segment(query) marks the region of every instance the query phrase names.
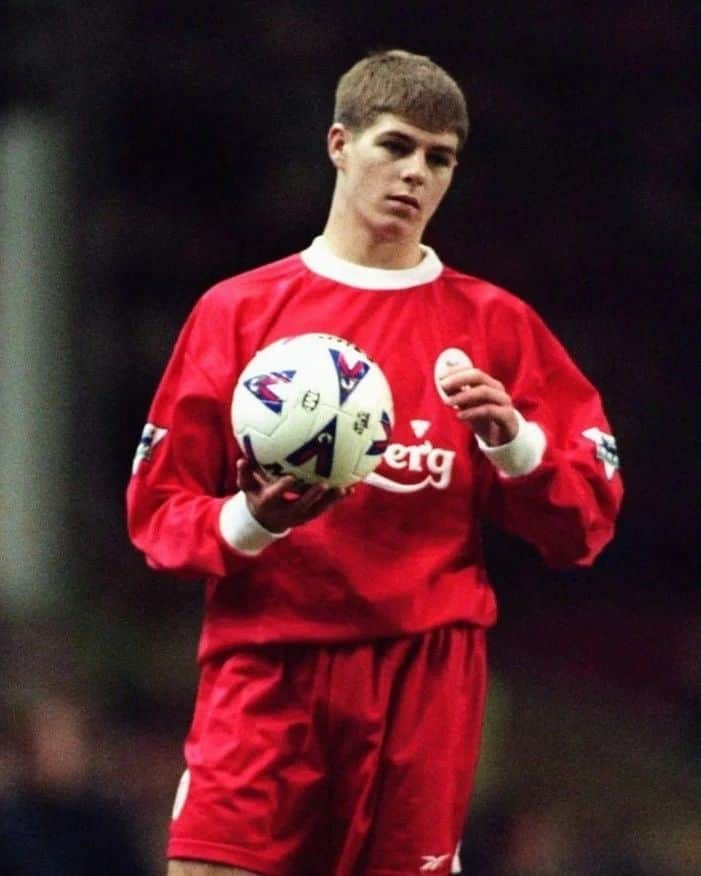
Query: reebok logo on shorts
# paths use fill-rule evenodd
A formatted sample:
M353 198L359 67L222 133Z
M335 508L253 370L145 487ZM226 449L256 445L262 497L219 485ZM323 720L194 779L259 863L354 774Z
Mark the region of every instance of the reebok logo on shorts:
M444 854L442 855L430 855L422 856L423 865L419 868L421 872L435 872L439 870L445 862L451 858L451 854Z

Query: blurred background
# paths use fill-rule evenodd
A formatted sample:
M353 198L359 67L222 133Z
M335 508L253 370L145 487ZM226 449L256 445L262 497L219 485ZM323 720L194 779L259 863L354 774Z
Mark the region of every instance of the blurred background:
M504 286L534 304L603 393L621 452L627 495L617 537L592 570L553 574L523 545L491 531L487 543L502 616L491 636L492 686L478 786L462 848L469 875L701 874L701 621L696 546L699 523L698 252L701 232L699 5L684 2L420 4L251 2L186 3L11 0L0 7L0 370L0 871L11 874L162 873L162 854L196 682L194 658L200 621L201 588L149 572L124 535L123 494L148 404L183 319L201 292L221 278L305 247L322 228L334 180L324 144L337 77L369 49L402 47L431 56L462 82L473 125L453 190L426 237L446 263ZM86 836L99 853L99 866L89 857Z

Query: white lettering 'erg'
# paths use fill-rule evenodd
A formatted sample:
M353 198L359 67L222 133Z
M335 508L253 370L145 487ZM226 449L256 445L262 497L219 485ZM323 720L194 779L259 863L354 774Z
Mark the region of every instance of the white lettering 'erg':
M431 487L438 489L446 489L451 481L455 451L435 447L428 440L417 445L389 444L383 456L383 463L392 470L406 470L413 473L421 473L425 475L420 481L411 483L400 482L374 472L365 478L365 482L374 487L397 493L412 493Z

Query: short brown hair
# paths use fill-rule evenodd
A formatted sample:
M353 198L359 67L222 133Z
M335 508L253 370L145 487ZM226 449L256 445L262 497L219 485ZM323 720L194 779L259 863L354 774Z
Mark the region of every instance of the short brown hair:
M467 136L469 124L465 96L456 81L428 57L394 49L370 54L351 67L338 81L333 119L353 130L361 131L372 125L381 113L392 113L417 126L433 132L455 131L461 147Z

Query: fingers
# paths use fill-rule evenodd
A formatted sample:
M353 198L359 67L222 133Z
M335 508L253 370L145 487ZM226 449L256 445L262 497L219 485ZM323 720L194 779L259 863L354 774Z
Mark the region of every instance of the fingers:
M289 503L289 510L295 517L305 521L315 517L353 491L348 488L334 488L324 484L312 484Z
M513 408L488 404L472 408L462 409L455 414L458 420L469 425L482 437L485 430L491 431L489 427L493 424L499 427L506 427L511 434L515 435L517 423Z
M318 503L322 501L329 488L321 484L310 485L298 498L293 500L297 512L303 514L315 508Z
M492 446L505 443L513 439L518 431L518 424L511 397L506 391L502 383L487 373L475 368L467 368L463 367L450 368L441 379L441 386L447 398L446 403L455 409L457 418L466 423L484 440Z
M460 368L450 372L441 380L441 384L448 398L448 404L457 409L458 419L467 420L483 417L499 416L502 408L512 408L512 401L502 383L479 369L471 369Z
M510 409L512 405L510 396L503 390L490 387L476 387L474 388L463 388L451 398L451 402L457 409L457 419L467 420L475 416L498 416L503 409Z
M275 497L289 491L295 485L295 478L289 475L282 476L272 481L268 480L254 464L244 457L236 462L237 474L237 484L238 488L248 493L259 494L266 490L269 496Z
M467 368L459 366L447 370L444 376L440 378L441 385L446 395L451 396L462 389L472 387L485 386L504 391L504 388L502 383L487 373L475 368Z
M254 475L255 470L253 465L246 458L241 458L236 462L237 476L237 485L240 490L247 492L255 492L259 487L259 483Z
M246 493L251 512L260 523L271 531L280 531L307 522L322 513L345 496L352 492L352 488L334 488L324 484L313 484L300 488L300 482L292 475L285 475L269 482L248 459L238 459L237 464L237 487Z

